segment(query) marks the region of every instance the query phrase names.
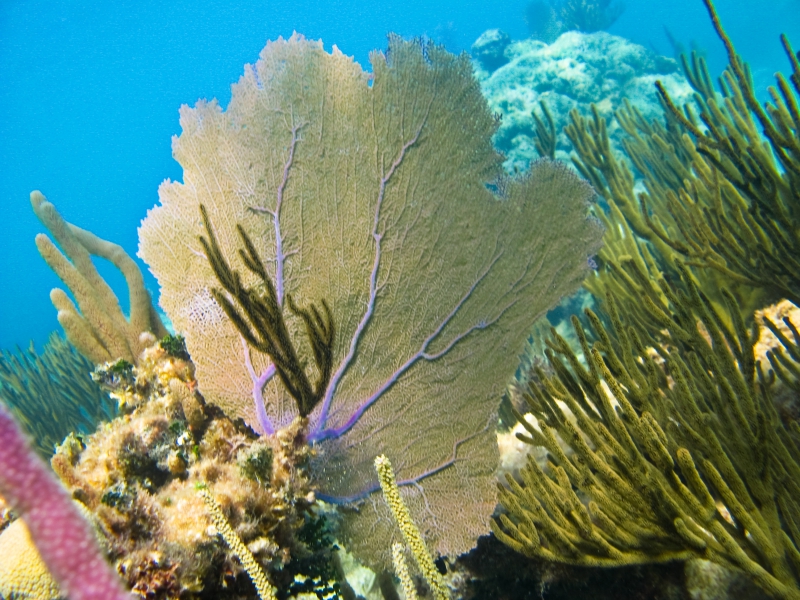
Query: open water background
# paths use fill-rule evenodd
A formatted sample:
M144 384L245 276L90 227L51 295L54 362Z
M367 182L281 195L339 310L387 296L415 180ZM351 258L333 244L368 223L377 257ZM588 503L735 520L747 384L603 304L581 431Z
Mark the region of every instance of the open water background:
M0 348L44 342L51 331L59 328L47 292L60 283L39 256L32 239L43 230L29 207L29 191L39 188L69 221L123 245L132 256L137 248L137 226L149 208L157 203L157 187L166 178L181 180L181 169L171 156L171 136L179 133L178 108L202 98L218 98L224 106L230 99L230 85L242 75L244 64L254 62L266 41L297 31L312 39L322 38L328 51L334 43L368 69L368 51L385 47L385 34L392 30L406 37L425 35L455 51L467 50L484 30L498 26L516 40L529 36L523 17L527 0L338 0L323 2L308 0L245 2L214 0L159 0L30 1L0 0ZM800 49L800 0L717 0L717 9L740 54L750 63L762 96L777 70L789 71L778 37L782 31ZM625 12L609 31L671 56L672 51L664 32L665 25L680 42L705 49L713 74L725 68L724 54L700 0L627 0ZM125 283L113 268L101 268L125 303ZM148 285L155 292L155 280L147 274Z

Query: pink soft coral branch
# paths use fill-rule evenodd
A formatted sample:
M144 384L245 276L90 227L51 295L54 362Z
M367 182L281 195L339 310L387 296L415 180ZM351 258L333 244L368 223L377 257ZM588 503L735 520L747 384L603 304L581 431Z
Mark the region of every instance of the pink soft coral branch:
M9 413L0 404L0 493L25 522L44 562L59 585L63 594L71 600L130 600L134 597L125 591L118 575L109 565L99 548L90 525L83 517L65 490L45 464L34 452Z

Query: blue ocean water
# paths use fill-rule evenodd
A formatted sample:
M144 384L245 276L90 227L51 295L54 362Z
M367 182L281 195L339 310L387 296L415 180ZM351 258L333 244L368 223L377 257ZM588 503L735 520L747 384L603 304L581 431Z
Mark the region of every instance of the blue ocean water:
M149 208L157 203L157 187L164 178L181 179L181 170L171 157L170 137L179 132L178 107L215 96L225 105L230 98L230 84L240 77L244 64L254 62L266 40L289 35L295 30L311 38L321 38L328 50L334 44L368 68L368 51L385 46L385 34L392 30L404 36L428 36L455 51L467 50L483 30L498 27L517 40L528 36L523 14L527 0L374 1L360 0L270 2L174 1L0 1L0 218L0 348L27 344L32 338L39 346L58 325L47 292L60 283L38 255L32 238L43 229L29 208L29 191L39 188L69 221L123 245L132 256L137 248L137 226ZM739 52L749 62L761 93L772 80L772 73L787 66L777 35L783 32L800 48L800 0L718 0L716 6ZM625 11L609 31L671 56L672 52L664 28L688 48L694 45L706 51L712 72L717 73L725 66L724 55L700 0L677 0L668 3L649 0L627 0ZM100 269L124 299L124 282L112 268ZM148 275L148 284L155 293L155 280Z

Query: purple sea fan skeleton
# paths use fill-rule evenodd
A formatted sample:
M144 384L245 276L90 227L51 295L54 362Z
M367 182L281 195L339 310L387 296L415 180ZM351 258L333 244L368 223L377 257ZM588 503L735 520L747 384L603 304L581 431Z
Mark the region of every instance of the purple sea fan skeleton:
M256 64L247 66L225 111L214 101L181 108L182 135L173 139L174 156L184 168L183 183L167 181L159 188L160 205L150 210L140 229L140 253L160 282L162 307L185 337L204 396L266 434L288 424L297 414L296 404L281 385L268 357L250 349L212 296L217 283L201 244L200 203L205 206L221 250L249 288L259 283L242 262L237 224L245 231L269 271L279 303L290 294L299 306L326 301L336 328L332 375L319 404L309 415L307 439L319 449L311 471L322 498L358 502L359 511L346 511L345 528L351 548L378 563L388 559L393 523L377 491L372 460L385 453L394 464L407 504L432 548L442 554L464 552L486 530L495 502L495 411L533 321L580 285L600 244L601 228L586 215L591 189L566 168L551 162L534 163L530 176L505 183L502 199L491 194L492 183L502 180L501 160L490 143L497 124L485 106L468 59L391 36L388 53L372 53L372 76L335 48L327 54L321 44L296 36L267 44ZM302 322L284 310L292 338L306 364L313 365Z

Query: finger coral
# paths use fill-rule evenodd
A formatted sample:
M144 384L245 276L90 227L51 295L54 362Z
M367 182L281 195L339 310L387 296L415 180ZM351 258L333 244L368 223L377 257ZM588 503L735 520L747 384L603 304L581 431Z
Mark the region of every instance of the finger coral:
M339 503L359 503L359 511L345 511L345 532L353 547L372 561L388 564L392 521L380 498L372 458L386 452L398 457L395 466L403 498L435 551L444 554L466 551L486 529L495 503L493 476L497 458L494 430L498 400L513 369L508 359L522 349L531 322L579 286L600 243L601 227L586 216L591 189L568 169L548 161L536 163L528 176L513 181L502 178L502 159L490 145L497 124L485 104L466 57L456 57L437 47L391 37L387 53L372 53L372 75L337 50L325 53L321 44L298 36L268 43L256 64L247 66L225 111L214 101L181 108L182 135L173 139L174 156L184 168L183 182L164 182L159 191L160 205L150 210L140 229L140 253L161 285L161 304L186 341L203 395L234 417L242 417L262 434L278 430L307 413L305 440L315 446L310 473L320 497ZM259 337L261 319L280 326L280 338ZM289 349L278 338L289 340L298 359L283 363L271 353ZM213 229L217 255L201 222L201 204ZM260 302L270 310L248 310Z
M37 190L31 193L31 204L36 215L61 246L63 254L46 234L37 235L36 244L40 254L73 294L78 304L78 308L62 289L53 289L50 294L51 300L58 311L58 319L71 343L85 356L95 364L121 359L134 363L140 352L155 338L161 338L168 333L153 306L148 292L145 287L141 271L131 257L118 245L100 238L91 233L65 221L53 205ZM130 317L126 318L113 291L99 274L91 260L91 256L98 256L111 262L124 276L128 287L130 304Z

